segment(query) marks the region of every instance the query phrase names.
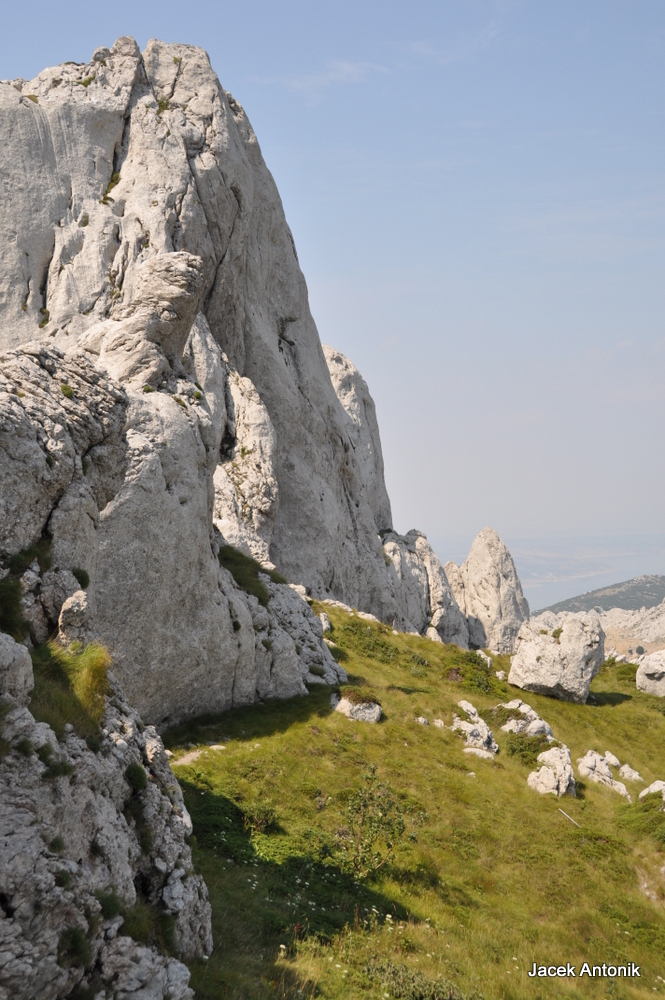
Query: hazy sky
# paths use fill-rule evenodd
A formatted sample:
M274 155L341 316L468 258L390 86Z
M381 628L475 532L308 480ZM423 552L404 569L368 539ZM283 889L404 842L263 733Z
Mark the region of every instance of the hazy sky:
M88 60L94 48L131 33L142 47L151 36L205 46L222 82L248 111L284 201L322 339L346 352L364 374L376 399L396 528L424 530L443 558L463 558L473 537L487 523L496 528L512 550L532 607L642 572L665 572L665 228L665 3L661 0L569 0L417 2L205 2L86 2L33 0L29 8L3 4L0 77L31 77L47 64Z

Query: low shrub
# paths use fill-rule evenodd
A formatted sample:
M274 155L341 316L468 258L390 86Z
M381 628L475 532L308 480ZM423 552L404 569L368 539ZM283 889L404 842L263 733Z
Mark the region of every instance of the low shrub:
M138 793L147 787L147 775L143 766L137 763L131 763L127 768L125 774L128 782L134 793Z
M385 990L384 996L389 996L399 1000L465 1000L465 996L455 984L444 978L431 979L418 970L412 970L403 964L396 964L391 961L379 962L372 960L363 971L373 982L380 981ZM475 991L467 1000L483 1000L480 995Z
M113 889L105 891L97 891L95 895L101 907L102 917L106 920L110 920L122 913L123 908L122 903Z
M88 967L91 962L91 953L89 944L83 931L78 927L73 927L63 932L59 940L57 962L62 968L77 967Z
M536 765L538 755L549 748L552 744L550 743L545 735L534 736L525 734L512 733L508 736L506 749L509 756L516 756L525 766L532 767Z
M90 582L90 578L88 573L85 569L79 568L75 568L71 571L82 589L86 590Z

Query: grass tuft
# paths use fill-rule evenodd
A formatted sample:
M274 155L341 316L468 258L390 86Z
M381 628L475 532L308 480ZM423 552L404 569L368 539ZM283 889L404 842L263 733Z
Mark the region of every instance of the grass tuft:
M110 664L110 656L104 647L93 642L78 652L74 652L53 641L31 650L36 685L31 696L30 710L36 719L48 723L60 741L64 737L66 723L71 723L78 735L86 739L93 749L98 749L100 739L99 728L106 704L105 698L110 692L107 675Z
M275 583L287 583L286 579L276 571L264 569L256 560L245 555L233 546L225 545L220 550L218 558L221 565L231 573L240 589L255 596L264 607L268 605L269 595L264 583L258 578L260 573L266 574Z

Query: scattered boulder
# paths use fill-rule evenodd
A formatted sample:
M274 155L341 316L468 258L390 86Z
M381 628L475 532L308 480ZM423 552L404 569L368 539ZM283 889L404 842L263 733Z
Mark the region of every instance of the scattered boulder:
M639 773L628 764L626 763L620 767L619 774L622 779L638 782L643 782L644 780Z
M638 690L660 697L665 697L665 650L660 650L644 657L636 673L636 685Z
M584 758L577 759L579 773L582 777L610 788L631 801L631 798L624 784L615 780L610 769L610 766L606 758L595 751L588 750Z
M444 729L445 725L442 719L438 718L433 720L433 724L436 728L440 729Z
M477 755L491 757L498 752L499 748L493 737L492 731L478 713L474 706L463 699L458 705L468 717L469 721L461 719L454 713L452 727L453 731L460 731L465 734L465 750L473 751ZM483 751L478 755L476 751Z
M506 672L503 670L498 670L500 671L495 671L495 675L499 681L505 681L506 677Z
M578 703L586 703L591 682L604 662L604 634L597 615L584 612L555 614L546 612L536 618L522 624L518 633L515 654L512 658L508 682L524 690Z
M444 569L454 596L460 609L467 617L469 633L469 643L478 649L489 648L500 653L512 652L519 629L523 622L529 618L529 605L523 595L520 581L510 552L494 530L486 526L475 538L466 561L460 567L451 562L446 563Z
M576 785L571 760L570 749L563 745L546 750L538 756L537 761L540 765L539 769L530 773L527 779L528 786L541 794L553 794L558 797L568 794L576 797Z
M647 796L653 794L662 793L663 800L665 804L665 781L661 780L656 780L639 794L639 799L642 800Z
M605 759L611 766L619 769L621 765L619 759L611 752L606 750L604 755Z
M527 704L518 699L514 699L510 702L501 704L497 707L508 710L513 713L518 712L518 716L514 715L501 726L502 731L509 733L517 733L532 736L545 735L550 742L554 739L551 727Z
M371 699L365 700L355 692L346 692L341 698L338 694L332 693L330 701L331 707L353 721L360 721L372 723L378 723L382 715L381 705Z
M418 716L415 720L416 723L425 727L429 726L429 722L428 719L422 716Z
M324 612L318 614L322 624L324 634L329 634L332 630L332 625L329 616Z

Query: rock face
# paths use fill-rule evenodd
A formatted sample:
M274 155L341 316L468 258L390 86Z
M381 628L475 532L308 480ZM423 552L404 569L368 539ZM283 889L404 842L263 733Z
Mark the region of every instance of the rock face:
M529 606L523 595L521 585L510 553L495 531L487 526L475 538L466 561L460 567L451 562L446 563L444 569L457 604L467 618L470 644L478 648L490 648L500 653L512 652L518 632L523 622L529 619Z
M665 697L665 651L659 651L645 656L637 670L636 677L636 685L638 690L660 697Z
M629 610L622 608L614 608L607 610L598 609L600 620L607 637L607 643L616 649L618 653L632 658L637 647L641 645L648 654L665 649L665 600L654 607Z
M538 755L537 762L541 765L537 770L530 773L527 779L528 786L541 794L553 794L557 797L561 797L567 794L576 797L576 786L569 749L565 746L551 748Z
M583 703L587 700L591 681L604 662L604 634L596 615L583 612L555 615L549 611L521 625L517 638L516 653L512 658L508 682L525 690L548 695L564 700Z
M453 595L442 564L422 532L413 530L403 536L391 531L383 534L383 549L391 570L391 579L400 616L394 623L403 630L423 633L436 642L454 643L463 648L468 648L469 631L466 620Z
M46 723L37 723L27 707L33 667L25 649L1 635L2 663L12 662L12 673L0 672L0 697L5 709L1 735L10 749L0 760L0 883L3 895L0 912L1 1000L51 1000L68 995L78 983L84 989L92 978L121 995L131 996L142 987L150 998L190 1000L189 973L184 965L122 936L122 916L104 917L96 894L113 891L123 906L130 907L136 902L138 884L147 902L172 916L176 949L185 959L208 955L212 948L210 908L203 878L192 873L192 857L186 841L192 825L161 741L153 727L143 727L137 714L126 702L117 684L102 721L102 744L98 753L89 749L85 741L69 731L60 742ZM68 951L82 944L90 952L86 967L67 961ZM130 785L127 775L130 764L144 776L143 789ZM127 812L128 800L136 807Z
M0 171L9 194L0 224L0 301L3 313L0 349L18 348L37 338L70 354L80 346L92 355L98 368L139 394L147 384L158 393L131 401L129 419L135 461L154 464L160 446L197 433L197 417L210 416L211 429L201 456L197 447L177 483L166 483L176 503L194 503L195 483L208 504L213 505L212 478L219 491L214 515L228 526L229 540L241 542L317 595L337 597L387 619L396 613L377 530L391 525L377 448L369 464L335 393L307 300L307 291L277 190L243 109L219 84L203 49L151 41L142 56L132 38L120 38L111 49L98 49L87 66L68 64L43 71L35 80L0 83ZM191 368L187 342L197 315L216 346L207 360L208 385ZM378 478L364 482L374 460ZM193 574L200 558L188 559ZM22 135L20 148L10 139Z

